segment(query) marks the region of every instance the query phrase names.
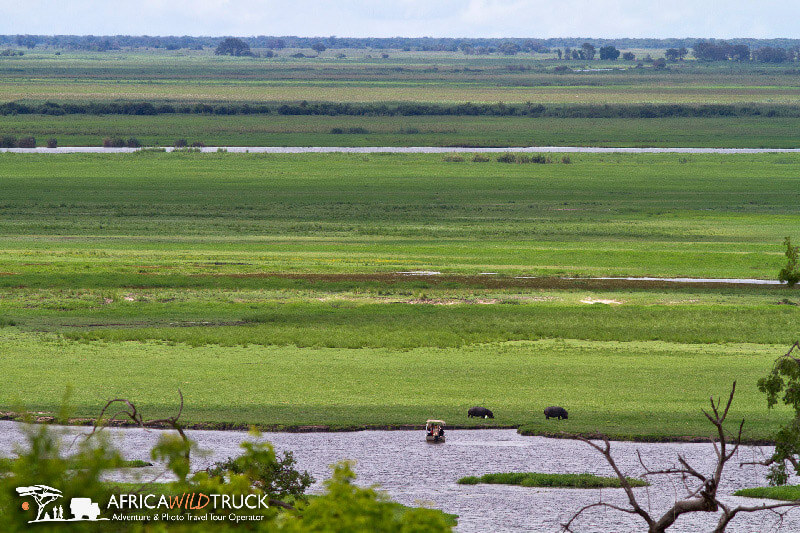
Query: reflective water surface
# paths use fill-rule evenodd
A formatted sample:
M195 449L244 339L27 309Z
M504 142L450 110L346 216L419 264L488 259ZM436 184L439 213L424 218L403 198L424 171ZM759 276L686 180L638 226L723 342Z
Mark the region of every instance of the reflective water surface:
M480 152L491 153L505 152L536 153L617 153L652 154L667 153L690 154L748 154L771 153L800 153L800 148L783 149L775 148L697 148L683 147L667 148L617 147L550 146L477 148L463 147L294 147L286 147L270 146L268 147L207 147L192 149L206 153L215 152L221 150L233 153L261 153L284 154L311 153L434 153L476 153ZM60 154L77 153L129 153L141 150L140 148L67 147L53 148L40 147L36 148L0 148L0 152ZM174 147L165 147L165 151L174 151Z
M612 474L599 453L580 441L521 436L513 430L452 430L447 432L447 443L442 445L425 444L422 431L369 431L349 433L267 433L261 437L272 442L278 450L292 450L301 469L307 469L317 480L314 491L321 490L321 480L329 476L331 464L344 459L355 460L359 484L366 485L378 484L395 500L408 505L425 505L459 515L459 532L507 531L560 531L560 525L582 506L601 500L625 505L624 493L618 489L550 489L492 485L459 486L456 482L462 476L517 471ZM714 464L714 453L710 444L613 442L612 454L626 474L634 476L642 472L636 456L638 449L648 466L668 467L674 465L677 453L682 453L700 472L708 472ZM747 447L729 464L721 491L730 504L759 504L763 501L730 496L736 489L765 484L766 467L739 466L739 462L761 458L772 450L768 447ZM238 453L238 444L251 436L244 432L228 431L188 431L190 435L207 453L195 456L192 467L199 469ZM634 489L641 504L655 514L665 511L685 490L679 478L662 477L653 479L653 486ZM727 529L736 532L800 531L800 511L791 511L781 523L774 513L742 514ZM626 514L601 509L585 515L575 528L580 531L603 532L642 531L643 522ZM112 437L128 459L149 459L148 451L158 438L159 430L111 429ZM713 530L718 518L714 513L696 513L679 518L672 531L689 532ZM13 422L0 422L0 454L8 456L23 437L20 425ZM151 476L161 468L136 469L136 474ZM88 428L65 428L69 436L87 432ZM130 471L113 477L131 477Z

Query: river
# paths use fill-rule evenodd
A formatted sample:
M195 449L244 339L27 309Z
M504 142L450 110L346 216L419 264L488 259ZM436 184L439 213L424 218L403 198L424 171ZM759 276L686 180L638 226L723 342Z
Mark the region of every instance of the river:
M614 147L551 146L531 147L506 147L484 148L452 147L323 147L316 146L306 147L283 147L269 146L267 147L214 147L192 148L206 154L221 150L231 153L259 153L282 154L323 153L353 153L358 154L381 153L419 154L464 153L501 153L508 152L531 153L602 153L610 154L617 153L642 154L753 154L776 153L800 153L800 148L783 149L775 148L703 148L681 147L670 148ZM142 150L141 148L66 147L53 148L40 147L36 148L0 148L0 152L52 154L95 153L130 153ZM170 152L176 149L172 147L167 147L163 149Z
M395 500L407 505L434 507L459 516L458 532L560 531L560 525L582 506L600 500L625 505L624 493L619 489L550 489L495 485L459 485L455 482L462 476L499 472L593 473L610 476L610 469L601 456L585 443L571 440L520 436L515 430L452 430L447 432L447 444L425 444L422 431L368 431L348 433L266 433L261 437L272 442L277 450L293 450L300 469L309 470L317 480L312 492L322 491L321 481L330 475L329 465L343 459L356 460L357 483L366 486L377 484ZM612 442L612 452L620 467L631 476L642 472L635 455L638 449L649 466L672 467L679 452L701 472L708 472L714 463L714 453L710 444ZM765 484L766 468L758 466L739 467L739 462L761 458L772 451L770 447L746 447L729 463L720 492L726 502L759 504L765 501L734 497L729 494L740 488ZM203 469L211 463L239 453L239 443L251 437L243 431L187 431L206 453L194 455L193 469ZM727 529L733 532L800 531L800 511L791 511L777 530L778 517L770 512L739 515ZM634 489L641 504L655 513L666 510L683 490L680 478L661 476L653 479L650 487ZM609 510L598 510L584 516L576 530L590 532L641 531L644 522L626 514ZM159 436L159 430L109 429L114 441L128 459L149 459L148 452ZM682 516L670 532L712 531L718 517L712 513L696 513ZM0 455L8 456L24 439L21 423L0 422ZM164 468L130 469L123 477L130 480L131 472L149 476ZM62 428L69 436L87 432L87 428Z

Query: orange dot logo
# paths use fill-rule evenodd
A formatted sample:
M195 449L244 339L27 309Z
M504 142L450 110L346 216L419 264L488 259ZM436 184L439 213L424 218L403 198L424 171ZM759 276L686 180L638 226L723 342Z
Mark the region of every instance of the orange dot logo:
M30 507L29 503L27 502L23 502L22 504L22 508L24 511L28 511Z

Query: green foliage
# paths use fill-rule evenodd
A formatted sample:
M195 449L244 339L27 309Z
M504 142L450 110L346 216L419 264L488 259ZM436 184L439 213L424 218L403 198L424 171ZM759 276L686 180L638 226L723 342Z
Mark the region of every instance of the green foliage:
M151 451L151 459L164 462L181 483L185 483L190 471L190 457L191 451L197 447L193 441L187 440L176 434L166 432L160 435L158 442Z
M608 45L600 48L599 50L600 60L610 60L614 61L619 57L621 52L615 47L612 45Z
M775 450L767 477L771 485L776 486L785 485L789 478L787 463L793 462L800 453L800 362L790 354L799 346L796 342L786 355L778 358L769 374L758 381L758 387L761 392L766 394L768 407L772 409L780 402L792 408L794 415L791 421L783 425L775 435ZM800 464L796 464L795 471L800 475Z
M324 494L311 500L308 504L300 507L298 511L303 519L285 520L280 530L288 532L327 532L331 531L375 533L392 532L412 533L445 532L452 530L452 522L447 520L440 512L426 509L408 509L391 502L388 497L372 488L361 488L353 483L356 477L352 469L352 463L344 462L334 465L331 479L325 481L326 490Z
M23 136L18 139L17 144L17 148L36 148L36 139L32 136Z
M798 263L800 255L800 246L792 246L791 239L787 236L785 239L784 244L786 248L785 255L787 259L787 263L780 271L778 277L779 281L787 283L790 287L796 285L800 280L800 267Z
M27 521L34 518L38 506L30 500L31 510L27 512L20 511L20 498L16 491L17 487L40 485L45 485L57 488L63 492L63 501L69 501L73 497L88 497L95 501L103 501L107 494L106 488L99 478L105 470L119 467L123 463L120 454L106 443L101 440L80 439L72 443L69 454L65 453L61 435L55 430L46 425L25 426L26 442L17 452L18 456L10 464L5 465L6 475L0 476L0 514L3 518L3 530L8 532L21 531L28 531L30 527Z
M218 462L207 469L209 477L225 478L233 474L244 475L251 485L274 499L282 499L291 498L297 500L305 500L305 491L314 481L313 477L306 471L302 472L295 470L295 460L291 451L284 451L281 457L277 456L272 445L268 442L258 442L244 441L241 445L244 450L243 454L235 458L229 458L222 462Z
M238 38L229 37L222 40L217 46L214 53L218 55L245 56L251 56L252 54L249 44Z
M118 148L125 147L126 141L121 137L115 136L113 137L105 137L102 141L102 146L105 148Z
M482 483L489 484L503 484L530 487L575 488L621 488L620 480L616 476L610 477L605 477L588 474L553 474L528 472L530 473L506 473L486 474L482 476L470 476L459 479L457 483L471 485ZM626 478L631 487L641 487L650 485L647 481L637 478Z
M180 478L169 484L109 483L101 481L101 475L108 470L128 466L115 449L98 434L90 438L64 443L58 431L47 425L33 425L26 428L27 439L15 458L0 460L0 512L4 532L28 531L30 526L27 522L35 517L39 506L28 497L30 510L20 510L21 498L15 489L26 486L47 485L63 492L57 503L48 502L43 510L52 516L54 505L69 501L73 497L90 498L103 508L112 494L133 493L176 495L192 493L240 495L277 489L268 496L286 501L289 509L274 505L267 509L234 511L223 509L189 511L199 513L213 512L228 515L232 512L250 515L261 514L265 517L259 521L238 523L228 521L216 523L212 531L282 531L303 532L320 531L407 532L450 531L454 520L439 511L424 509L410 509L390 501L388 497L371 489L362 489L352 484L355 476L349 465L338 465L331 480L326 481L327 492L309 502L302 496L311 479L292 470L293 461L282 460L279 465L269 443L243 442L244 455L223 465L214 476L204 471L188 476L184 459L192 443L181 444L177 439L162 440L153 450L152 457L167 460L170 470ZM122 521L113 526L115 531L142 531L138 523ZM101 531L102 524L83 523L73 524L72 531ZM191 524L170 523L169 531L197 531ZM48 532L63 529L63 524L57 523L52 527L45 523L36 525L37 529ZM264 476L278 473L286 478L264 483ZM176 507L159 513L179 514L187 511ZM146 529L161 531L162 522ZM302 504L298 511L291 510L291 504Z
M18 143L16 136L8 135L3 135L0 139L0 148L16 148Z

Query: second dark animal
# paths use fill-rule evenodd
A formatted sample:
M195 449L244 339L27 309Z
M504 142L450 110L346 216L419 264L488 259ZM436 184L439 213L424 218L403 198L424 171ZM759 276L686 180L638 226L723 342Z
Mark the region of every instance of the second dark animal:
M468 417L494 418L492 411L486 408L477 406L468 410Z
M562 419L568 419L568 412L564 408L557 406L551 406L544 409L544 414L547 419L553 418Z

